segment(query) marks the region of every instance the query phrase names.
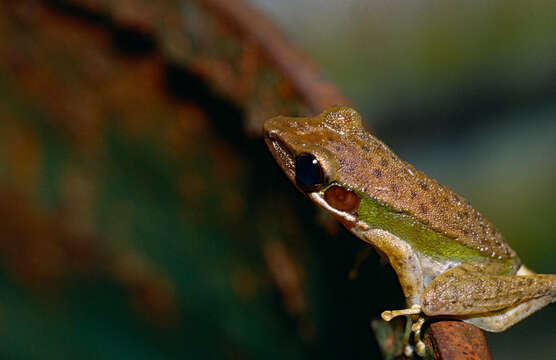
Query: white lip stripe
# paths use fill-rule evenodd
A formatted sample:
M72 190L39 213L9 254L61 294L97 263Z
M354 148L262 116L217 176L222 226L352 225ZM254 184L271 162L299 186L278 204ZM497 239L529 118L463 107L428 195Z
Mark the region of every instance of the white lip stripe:
M353 215L346 212L340 211L330 206L318 192L312 192L307 195L318 205L322 208L344 219L349 222L353 223L357 230L361 230L364 231L370 229L370 226L364 222L360 221Z

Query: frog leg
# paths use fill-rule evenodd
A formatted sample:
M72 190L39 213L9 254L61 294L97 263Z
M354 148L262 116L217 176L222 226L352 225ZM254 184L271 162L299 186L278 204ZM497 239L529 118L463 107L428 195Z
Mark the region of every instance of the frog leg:
M507 266L501 263L487 262L472 262L457 266L441 274L431 281L425 289L421 298L422 311L429 316L449 315L459 317L478 326L490 331L501 331L521 320L551 302L556 301L556 275L534 274L530 272L519 272L515 275L507 275Z
M384 311L381 315L385 321L389 321L395 317L403 315L407 316L406 327L402 341L405 355L409 358L413 352L413 346L409 345L411 333L416 328L420 334L420 329L424 321L420 317L414 325L413 320L411 315L417 315L421 313L421 307L419 299L424 287L424 279L420 261L410 245L396 236L388 232L377 229L365 229L362 231L354 228L354 232L360 232L360 238L371 244L380 254L387 258L396 273L405 296L408 308L399 310L390 310ZM416 351L419 355L424 353L425 346L418 335L416 338Z
M492 313L488 315L475 317L469 317L463 318L463 321L470 323L484 330L492 332L500 332L505 330L547 305L555 301L555 297L543 296L522 303L516 306L508 308L500 312Z
M380 254L385 256L396 273L405 296L408 309L398 310L386 312L392 316L388 319L401 315L420 314L420 296L424 287L424 280L420 262L417 256L410 245L396 236L386 231L362 226L362 228L356 228L352 229L359 237L373 246Z
M530 300L510 308L484 316L470 317L462 319L486 331L497 332L503 331L547 305L556 300L548 296L542 296L542 297ZM523 265L522 265L516 275L534 275L536 274Z

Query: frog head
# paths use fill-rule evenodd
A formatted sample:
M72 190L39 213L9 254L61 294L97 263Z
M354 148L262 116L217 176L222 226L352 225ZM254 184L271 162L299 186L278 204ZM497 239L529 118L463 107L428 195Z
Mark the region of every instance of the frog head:
M350 189L356 185L349 176L365 170L361 168L366 162L362 158L366 156L365 143L366 132L363 127L360 115L354 110L346 106L336 106L314 117L298 118L279 116L267 121L264 126L265 140L272 154L286 175L296 186L300 190L320 205L330 206L342 212L353 212L358 209L360 197Z

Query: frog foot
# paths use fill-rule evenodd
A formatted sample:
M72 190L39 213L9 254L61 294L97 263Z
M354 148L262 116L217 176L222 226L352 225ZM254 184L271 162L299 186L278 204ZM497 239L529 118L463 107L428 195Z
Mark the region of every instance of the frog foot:
M420 314L421 312L421 306L417 304L414 304L409 308L398 310L390 310L384 311L381 315L381 316L383 320L388 322L390 321L394 318L398 316L405 315L413 315Z
M419 357L424 357L426 348L425 344L421 338L421 329L426 320L422 315L418 317L417 321L413 322L411 315L417 315L421 314L421 308L417 303L406 309L384 311L381 315L384 321L389 321L398 316L404 315L409 317L407 319L406 330L403 338L404 348L404 354L410 358L414 351ZM409 344L410 334L412 331L414 334L414 346Z
M425 317L420 316L416 322L411 326L411 331L414 332L414 336L415 350L418 356L423 357L425 356L426 344L422 341L421 336L421 331L422 327L425 322Z

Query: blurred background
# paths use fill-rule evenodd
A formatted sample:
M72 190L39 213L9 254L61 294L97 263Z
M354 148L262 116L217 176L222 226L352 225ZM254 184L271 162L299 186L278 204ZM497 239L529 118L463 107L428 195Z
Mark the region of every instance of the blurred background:
M362 0L248 1L199 0L155 2L138 0L106 1L100 0L0 1L0 44L0 324L0 358L9 359L331 358L379 359L377 344L368 324L385 309L403 305L401 291L392 270L373 253L353 280L347 278L358 253L365 245L314 208L280 173L259 135L263 120L276 114L307 115L347 98L363 115L367 125L401 157L462 194L497 226L525 263L536 272L556 273L556 2L545 0L434 1ZM486 335L494 358L552 358L556 353L556 306L549 306L505 333ZM307 55L296 53L291 43Z

